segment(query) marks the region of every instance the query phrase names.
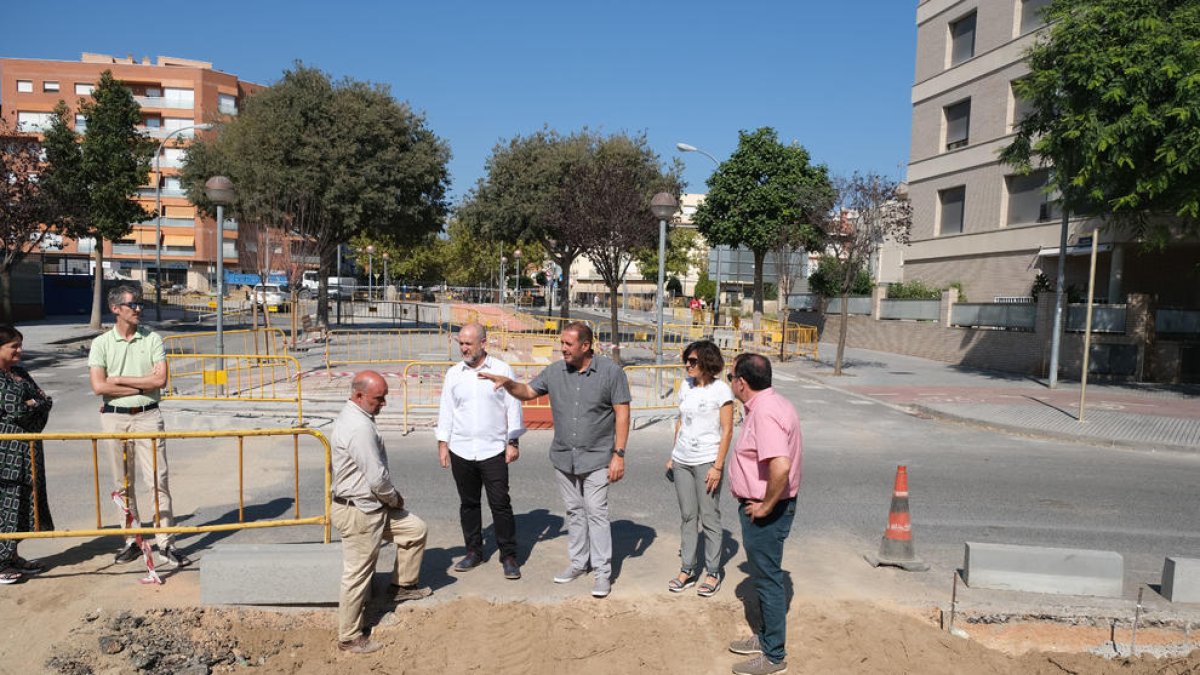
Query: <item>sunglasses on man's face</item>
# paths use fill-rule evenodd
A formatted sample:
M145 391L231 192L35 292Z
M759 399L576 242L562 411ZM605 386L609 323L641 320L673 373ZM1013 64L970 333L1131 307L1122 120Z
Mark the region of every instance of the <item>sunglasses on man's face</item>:
M728 382L732 383L736 376L732 373L728 373L726 378Z
M134 311L142 311L144 308L144 303L138 302L127 302L125 303L120 303L120 306L126 307Z
M689 357L684 361L688 367L696 366L699 362L698 358L694 357Z

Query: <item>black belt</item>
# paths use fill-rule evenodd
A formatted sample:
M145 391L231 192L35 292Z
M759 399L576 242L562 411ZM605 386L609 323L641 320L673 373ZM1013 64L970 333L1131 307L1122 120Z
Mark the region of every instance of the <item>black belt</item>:
M346 506L354 506L354 502L351 500L337 496L333 496L331 500L335 503Z
M153 402L144 406L127 407L123 407L108 405L102 405L100 411L103 413L137 414L159 408L159 402Z

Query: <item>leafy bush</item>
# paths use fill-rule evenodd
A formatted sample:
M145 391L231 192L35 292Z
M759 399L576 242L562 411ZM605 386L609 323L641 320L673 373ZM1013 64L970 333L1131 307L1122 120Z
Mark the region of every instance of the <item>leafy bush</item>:
M808 280L811 291L825 297L837 297L841 295L841 284L844 277L844 262L831 256L823 256L819 261L817 269ZM867 295L871 294L872 282L869 273L864 267L860 267L857 272L849 295Z
M701 272L695 285L693 294L697 297L704 298L710 304L714 301L716 288L715 282L710 279L706 272Z
M887 297L890 299L940 299L942 290L928 286L922 281L917 279L907 282L892 283L888 287Z

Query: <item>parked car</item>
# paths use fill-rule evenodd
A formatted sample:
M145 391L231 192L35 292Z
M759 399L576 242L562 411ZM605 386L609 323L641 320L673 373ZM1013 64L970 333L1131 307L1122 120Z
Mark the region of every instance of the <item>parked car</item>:
M264 308L268 311L285 311L288 298L286 288L278 285L265 285L259 284L254 287L252 294L254 301L260 308Z

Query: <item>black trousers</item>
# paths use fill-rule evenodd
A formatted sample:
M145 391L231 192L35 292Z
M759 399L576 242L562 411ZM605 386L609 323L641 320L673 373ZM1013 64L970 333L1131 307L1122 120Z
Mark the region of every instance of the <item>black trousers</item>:
M485 491L492 516L497 545L502 558L517 555L515 522L509 494L509 473L504 453L479 461L464 459L450 451L451 467L460 498L460 519L467 550L483 555L481 503L481 488Z

